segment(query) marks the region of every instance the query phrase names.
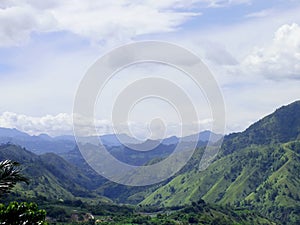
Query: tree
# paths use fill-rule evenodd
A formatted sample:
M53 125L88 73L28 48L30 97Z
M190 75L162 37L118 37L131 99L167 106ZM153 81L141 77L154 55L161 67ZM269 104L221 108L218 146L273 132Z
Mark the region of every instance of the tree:
M12 202L7 206L3 205L5 204L0 204L0 224L18 225L22 224L41 225L46 225L47 223L45 220L46 214L46 210L39 210L36 203L30 203L24 202L20 203L16 202ZM28 184L28 179L21 174L21 169L17 168L20 164L16 162L9 160L5 160L0 162L0 196L8 192L15 186L17 182L24 182Z
M20 164L16 162L9 160L5 160L0 162L0 196L8 192L15 186L17 182L24 182L28 184L28 179L21 174L21 170L18 168L17 168Z
M0 205L0 224L18 225L22 224L41 225L45 225L48 223L45 221L46 211L44 210L39 210L37 204L24 202L20 203L15 202L11 202L7 207L5 205L1 204Z

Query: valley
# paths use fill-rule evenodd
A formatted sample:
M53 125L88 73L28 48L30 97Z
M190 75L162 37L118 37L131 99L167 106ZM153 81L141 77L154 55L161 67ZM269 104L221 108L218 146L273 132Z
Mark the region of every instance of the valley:
M18 183L11 193L4 196L2 202L7 203L11 201L32 201L37 202L39 206L47 211L49 221L64 224L76 222L83 224L87 222L101 224L300 224L300 218L300 138L300 100L278 109L255 123L243 132L226 135L219 153L208 168L203 171L199 171L199 164L208 138L199 139L197 147L191 159L179 172L169 179L161 183L143 187L131 187L114 183L100 176L85 162L71 137L59 138L33 137L29 135L19 133L15 130L4 129L0 132L3 142L0 147L0 161L7 159L19 162L22 168L22 172L29 178L29 185L22 183ZM127 163L138 165L144 165L157 162L168 156L172 151L178 140L174 138L162 141L150 154L139 154L116 142L110 137L111 142L106 141L111 153L117 158ZM53 144L52 148L44 148L39 146L47 146ZM93 215L88 219L84 218L89 214ZM34 139L40 140L35 143Z

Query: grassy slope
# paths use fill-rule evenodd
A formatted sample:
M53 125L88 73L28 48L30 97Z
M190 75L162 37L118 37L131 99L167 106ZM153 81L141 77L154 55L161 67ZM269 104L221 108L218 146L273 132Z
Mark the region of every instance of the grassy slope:
M187 204L201 198L208 202L218 203L224 205L229 204L238 207L243 206L257 209L270 216L276 217L278 213L280 218L287 216L295 222L297 216L293 216L291 211L297 213L297 206L300 210L300 198L298 191L300 188L300 149L291 149L291 145L296 145L300 146L300 142L291 142L286 144L273 145L268 147L254 146L235 152L216 161L206 170L202 172L191 171L176 177L167 184L148 196L141 204L146 205L157 205L170 206Z
M212 203L229 204L239 207L240 206L257 209L274 218L279 218L283 221L288 221L296 224L300 222L300 202L300 198L298 192L300 188L300 145L299 141L300 133L300 100L289 105L281 107L272 114L258 121L243 132L229 135L224 140L223 146L217 159L204 171L198 172L191 168L179 176L174 178L167 184L148 196L141 204L167 205L167 206L184 204L195 201L200 198Z

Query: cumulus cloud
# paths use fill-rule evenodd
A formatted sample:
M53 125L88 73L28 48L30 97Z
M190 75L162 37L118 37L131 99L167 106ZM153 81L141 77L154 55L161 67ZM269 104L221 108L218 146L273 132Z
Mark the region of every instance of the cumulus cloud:
M6 46L18 44L21 44L27 41L32 31L41 31L41 32L50 30L54 26L55 22L49 13L45 12L41 12L28 5L23 6L16 6L4 8L0 8L0 46Z
M18 114L13 112L5 112L0 115L0 127L15 128L21 131L28 133L32 135L38 135L44 133L53 136L64 135L68 134L69 135L73 135L73 115L65 113L60 113L56 115L48 115L37 117L30 116L22 114ZM111 122L107 120L95 120L93 124L91 124L90 120L82 117L79 118L81 119L77 119L77 123L79 123L80 131L82 136L87 136L91 135L113 133ZM95 134L95 127L97 128L97 132Z
M115 130L111 121L107 120L101 120L97 119L93 120L76 115L76 128L80 129L75 133L81 136L99 135L110 134L120 131L116 133L125 133L121 131L130 131L129 135L141 140L155 137L156 139L174 135L181 136L181 125L178 123L169 122L164 125L166 129L164 133L160 133L161 126L156 127L150 122L144 122L128 121L127 124L122 124ZM73 118L72 114L62 113L55 115L47 115L39 117L35 117L11 112L5 112L0 115L0 127L14 128L32 135L47 134L52 136L67 135L73 135ZM202 131L203 130L211 129L212 119L205 119L197 121ZM196 133L199 130L190 130L190 134ZM160 134L160 136L156 136L156 134ZM188 124L183 126L189 126Z
M21 131L28 133L32 135L38 135L44 133L52 136L65 135L67 134L72 135L73 133L73 115L65 113L60 113L56 115L48 115L37 117L30 116L22 114L18 114L13 112L5 112L0 115L0 127L15 128ZM81 128L81 136L87 136L91 135L113 133L111 122L107 120L95 120L93 125L91 124L89 119L87 119L82 117L76 120ZM97 133L95 133L94 125L97 129Z
M195 11L194 6L199 4L203 7L221 7L233 4L240 4L248 2L248 0L169 0L156 1L152 0L141 1L137 0L133 1L129 0L114 1L104 0L99 1L91 0L82 1L78 0L68 1L50 0L41 1L35 0L14 0L12 1L4 0L0 2L0 46L10 46L22 44L28 40L32 32L68 31L78 35L94 42L99 42L127 40L140 35L174 31L182 24L191 18L202 14Z
M21 114L17 114L12 112L4 112L0 117L0 127L15 128L21 131L34 135L42 133L46 133L50 135L68 134L72 134L72 119L70 115L63 113L54 116L52 115L48 115L41 117L34 117Z
M276 31L273 39L269 45L261 48L257 48L244 60L243 64L248 71L267 76L268 78L273 79L300 79L300 26L295 23L291 24L287 24L283 25Z

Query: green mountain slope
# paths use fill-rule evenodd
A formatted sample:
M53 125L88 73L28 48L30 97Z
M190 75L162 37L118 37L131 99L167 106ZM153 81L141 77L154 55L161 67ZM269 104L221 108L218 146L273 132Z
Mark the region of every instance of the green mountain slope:
M137 207L113 204L93 191L92 179L82 171L55 154L50 153L42 155L36 155L21 147L9 144L0 145L0 160L11 159L20 162L23 167L23 172L30 180L30 185L22 185L18 184L14 189L3 201L22 200L26 201L31 200L39 202L40 206L47 210L48 215L52 221L63 222L67 224L72 221L72 215L74 214L83 216L87 213L91 213L100 220L107 221L107 224L150 224L187 224L193 223L202 224L268 224L275 224L259 214L246 210L235 210L230 207L222 207L215 205L207 204L202 200L192 204L193 205L177 208L168 208L164 209L158 208ZM120 191L120 187L116 187L111 183L105 183L112 189L117 188L115 191ZM133 194L140 194L142 190L137 189ZM132 191L133 189L126 190L124 185L123 191ZM112 190L110 194L114 194Z
M110 221L105 223L106 224L116 225L133 224L150 224L154 225L169 224L182 224L217 225L273 225L277 224L257 213L254 213L248 210L235 210L228 206L224 207L206 203L202 200L199 201L195 202L191 205L180 208L168 208L160 209L160 211L147 211L150 209L144 208L138 208L141 210L139 212L137 207L133 214L129 216L118 216L112 217Z
M34 198L48 201L62 199L60 200L73 199L76 197L84 197L88 198L95 197L101 198L101 196L91 193L91 189L97 187L97 183L89 175L80 169L69 163L62 158L52 153L48 153L43 155L36 155L21 147L9 144L2 144L0 147L0 160L9 159L16 161L22 164L24 174L30 179L30 185L18 184L14 190L12 196L23 198Z
M252 144L261 145L266 145L274 143L285 143L290 141L295 140L300 138L300 119L299 115L300 111L300 100L293 103L282 107L278 109L273 113L265 117L252 125L247 129L243 132L239 133L235 133L227 136L224 141L222 148L222 153L226 155L231 153L236 150L244 148Z
M208 202L224 205L232 205L236 207L243 207L258 210L271 218L277 219L280 223L295 224L300 224L300 194L298 193L300 189L300 141L298 140L300 131L300 103L299 101L284 107L283 107L251 126L244 132L225 137L224 143L219 156L205 171L200 172L194 167L179 175L163 186L158 189L141 202L142 205L152 205L171 206L188 204L201 198Z

